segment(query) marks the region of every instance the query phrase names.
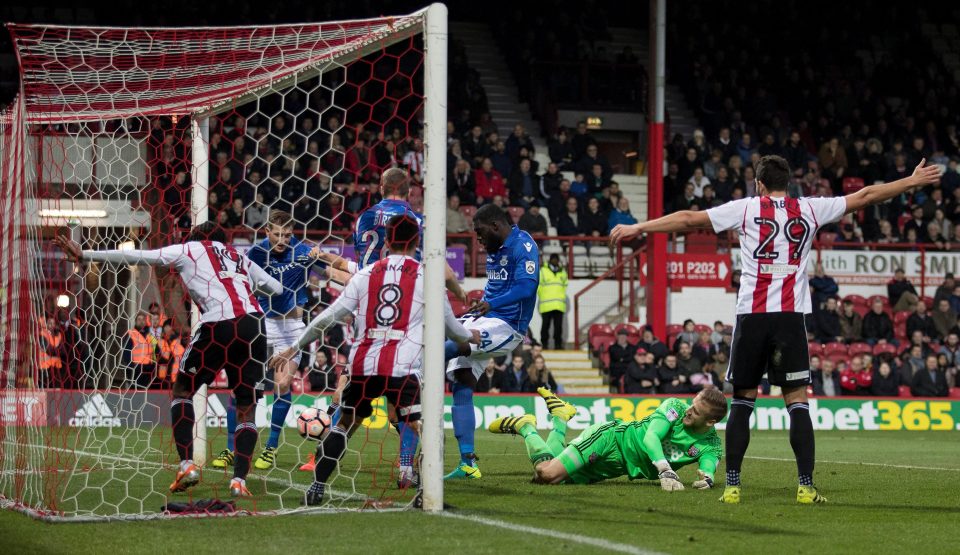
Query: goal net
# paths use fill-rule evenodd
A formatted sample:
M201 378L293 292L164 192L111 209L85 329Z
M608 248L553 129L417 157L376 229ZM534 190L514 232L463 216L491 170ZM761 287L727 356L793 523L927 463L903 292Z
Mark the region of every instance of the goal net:
M354 255L351 232L357 214L378 200L378 178L386 168L407 165L420 185L433 174L427 197L444 186L446 11L441 4L410 15L317 24L219 28L110 28L9 25L21 69L21 94L0 116L3 189L0 198L0 338L0 504L49 519L164 518L168 503L230 498L231 469L210 466L227 444L227 422L231 399L224 374L195 398L194 460L204 465L201 483L184 495L167 490L179 461L170 426L171 386L198 317L177 276L169 268L69 262L50 242L55 235L67 235L87 249L150 249L181 242L192 225L213 219L228 230L229 242L241 251L265 240L264 223L271 210L292 213L296 238L351 259ZM303 354L273 468L252 468L247 484L254 496L236 502L238 514L296 512L314 474L301 470L317 444L297 434L296 417L309 406L326 410L348 354L353 329L344 321ZM398 438L387 406L381 403L353 436L321 510L394 509L410 506L417 489L397 487ZM435 384L427 374L423 450L438 477L442 432L442 367ZM340 289L315 265L311 269L306 318L332 303ZM257 458L269 438L275 398L270 385L256 408ZM430 506L442 505L442 485L427 475ZM425 253L428 273L443 260L443 252ZM443 205L427 219L443 225Z

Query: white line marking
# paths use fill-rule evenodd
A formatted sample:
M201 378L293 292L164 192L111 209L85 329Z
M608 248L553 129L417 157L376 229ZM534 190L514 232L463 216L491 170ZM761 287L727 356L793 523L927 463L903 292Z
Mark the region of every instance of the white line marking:
M442 517L463 520L506 530L542 536L557 540L565 540L610 551L635 555L663 555L659 552L646 550L631 545L613 542L608 540L559 531L511 523L474 515L449 512L440 512L436 513L426 513Z
M960 472L960 468L937 467L906 465L850 461L842 461L816 460L815 462L819 464L836 464L859 465L915 470L945 471ZM746 456L745 458L749 459L773 461L791 462L795 462L795 459L789 458L764 457L756 456Z

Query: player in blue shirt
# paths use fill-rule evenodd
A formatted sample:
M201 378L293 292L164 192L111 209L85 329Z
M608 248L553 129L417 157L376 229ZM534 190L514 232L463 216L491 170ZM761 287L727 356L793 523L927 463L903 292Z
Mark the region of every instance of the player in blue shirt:
M354 245L359 269L379 261L387 250L386 224L395 216L406 214L415 219L421 227L421 238L422 232L423 216L413 210L407 200L410 180L406 170L399 168L392 168L385 171L381 180L382 201L362 212L358 218L354 235ZM420 249L418 248L416 258L420 259Z
M472 305L464 323L467 330L480 330L481 340L480 345L462 344L447 340L445 349L448 362L447 374L453 381L453 398L452 417L455 435L458 441L461 457L460 465L445 478L458 478L479 479L481 475L474 450L475 415L472 397L474 388L488 359L510 355L521 342L527 331L537 299L536 293L539 283L539 253L537 245L530 235L513 225L505 211L491 204L479 208L474 218L475 231L487 251L486 268L488 282L485 287L483 298Z
M293 220L289 213L271 210L266 228L267 238L250 248L246 256L283 284L283 292L272 296L256 296L265 314L268 345L272 351L278 352L294 345L305 327L302 306L307 302L308 296L307 286L311 269L319 260L319 248L309 246L293 236ZM253 464L257 469L266 470L274 466L281 432L292 402L290 386L299 364L300 356L299 351L293 359L271 378L268 372L267 381L274 381L274 402L271 413L271 431L264 451ZM236 417L235 409L231 399L228 414L227 448L210 464L218 469L233 463L233 426L230 421Z

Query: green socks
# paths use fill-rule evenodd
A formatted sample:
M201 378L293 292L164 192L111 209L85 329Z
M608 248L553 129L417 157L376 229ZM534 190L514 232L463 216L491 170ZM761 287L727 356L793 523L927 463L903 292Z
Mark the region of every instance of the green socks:
M552 417L553 429L549 434L546 443L551 453L556 457L563 451L566 446L566 438L567 422L560 418L555 416Z
M552 451L538 433L535 426L531 424L526 424L520 428L519 433L523 437L530 461L535 466L541 462L554 458Z

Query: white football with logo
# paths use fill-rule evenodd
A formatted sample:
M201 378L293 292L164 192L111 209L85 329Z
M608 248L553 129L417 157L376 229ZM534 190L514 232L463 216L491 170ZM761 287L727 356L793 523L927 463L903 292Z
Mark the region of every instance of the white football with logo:
M315 408L309 408L300 413L297 419L297 427L300 434L303 438L311 439L319 441L325 436L331 425L330 417L326 413Z

